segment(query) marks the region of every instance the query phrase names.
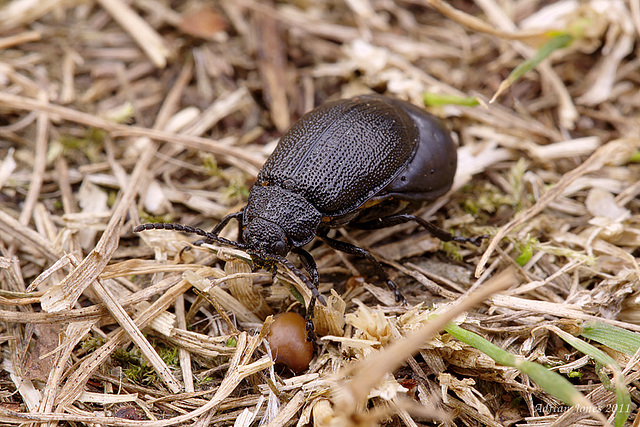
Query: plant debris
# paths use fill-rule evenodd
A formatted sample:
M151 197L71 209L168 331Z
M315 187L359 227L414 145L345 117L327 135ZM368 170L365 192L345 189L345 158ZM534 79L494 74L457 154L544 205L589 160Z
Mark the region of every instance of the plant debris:
M640 2L623 0L432 0L317 2L239 0L162 2L157 0L79 2L71 0L11 0L0 3L0 343L2 347L0 421L4 426L28 423L98 424L106 426L235 425L466 425L637 425L639 421L640 289ZM157 229L134 235L133 228L143 222L176 222L206 229L243 206L258 171L284 130L320 103L369 92L388 94L422 106L446 122L459 146L458 171L452 191L421 211L419 215L458 235L490 235L481 248L443 244L412 223L374 231L336 230L335 237L372 249L409 301L400 306L364 262L314 242L307 247L317 262L326 305L315 306L315 356L296 371L276 369L267 339L275 313L302 313L310 291L284 268L275 276L254 268L245 252L212 245L193 246L193 237ZM237 229L229 225L221 236L235 240Z

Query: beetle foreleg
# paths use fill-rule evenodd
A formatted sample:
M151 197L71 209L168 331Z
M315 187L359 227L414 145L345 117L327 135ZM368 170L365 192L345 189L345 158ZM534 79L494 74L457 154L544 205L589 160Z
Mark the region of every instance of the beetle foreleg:
M320 295L319 291L316 285L309 280L305 275L286 258L281 256L275 256L274 258L282 265L289 269L293 273L303 282L312 293L312 297L316 298L321 304L326 305L326 301L322 295ZM315 267L315 262L313 264Z
M317 235L325 242L334 249L345 253L354 255L365 258L372 264L377 275L380 279L385 281L388 286L394 293L396 301L406 304L406 300L394 282L390 279L385 271L380 264L370 252L364 249L346 242L329 238L325 232Z
M224 227L228 224L230 220L235 219L242 218L243 212L243 210L240 210L240 211L226 215L212 230L211 233L212 234L216 236L221 232ZM241 222L241 219L238 220Z
M303 249L294 247L291 251L296 254L299 258L304 268L312 279L312 282L315 287L318 288L319 282L319 277L315 261L310 253Z
M238 242L242 242L241 238L242 234L242 220L243 210L226 215L212 230L210 234L217 237L224 227L233 219L237 219L239 223L239 231ZM203 243L212 243L212 241L207 241L207 239L203 239L193 243L200 246Z
M316 301L316 297L312 296L309 303L308 307L306 308L305 317L305 328L307 332L307 341L315 341L316 337L314 330L314 325L312 320L313 318L315 305Z
M360 229L375 229L384 228L411 221L415 221L423 227L434 236L444 242L453 241L459 243L465 243L469 242L479 247L483 239L489 237L486 235L478 236L470 238L455 236L443 230L420 217L409 214L397 214L371 221L360 223L349 224L350 227Z
M310 253L303 249L295 246L292 250L299 258L303 266L311 278L314 287L318 290L319 282L319 277L315 261ZM305 319L306 323L307 337L307 341L315 341L316 337L314 330L313 320L316 297L313 295L306 309Z

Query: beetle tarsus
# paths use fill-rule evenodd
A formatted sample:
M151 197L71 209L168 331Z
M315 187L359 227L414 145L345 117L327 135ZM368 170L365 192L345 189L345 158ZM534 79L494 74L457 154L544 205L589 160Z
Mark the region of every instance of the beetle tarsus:
M190 246L185 246L179 251L178 258L181 259L182 259L185 252L192 250Z
M319 275L317 270L317 266L311 254L305 250L301 248L292 248L292 252L296 254L299 258L303 266L309 275L311 279L313 287L312 292L313 293L315 288L315 297L321 304L326 306L326 302L324 297L320 294L318 289L319 285Z
M388 287L393 291L395 298L396 303L399 303L403 305L407 305L408 303L406 299L399 289L397 285L392 281L391 280L387 280L386 282Z
M477 236L468 238L456 236L451 240L460 243L471 243L476 246L481 246L483 239L485 239L489 237L488 235L479 235L481 236Z
M301 248L296 248L292 248L292 252L296 254L299 258L304 268L308 273L313 285L317 289L319 285L319 275L317 270L317 266L311 254L305 250Z

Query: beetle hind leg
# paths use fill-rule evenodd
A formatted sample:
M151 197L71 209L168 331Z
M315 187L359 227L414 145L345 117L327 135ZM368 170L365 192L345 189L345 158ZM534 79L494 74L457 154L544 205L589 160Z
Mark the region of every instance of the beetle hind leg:
M335 250L365 258L373 265L376 275L382 280L384 280L387 285L394 294L396 302L400 302L405 305L407 302L405 298L400 291L396 284L390 279L385 271L373 255L368 251L355 245L328 237L325 232L317 234L319 237Z
M353 223L349 224L350 227L360 229L376 229L389 227L411 221L414 221L423 227L434 236L444 242L453 241L459 243L471 243L479 247L482 241L489 236L485 235L477 236L468 238L453 235L418 216L409 214L397 214L361 223Z

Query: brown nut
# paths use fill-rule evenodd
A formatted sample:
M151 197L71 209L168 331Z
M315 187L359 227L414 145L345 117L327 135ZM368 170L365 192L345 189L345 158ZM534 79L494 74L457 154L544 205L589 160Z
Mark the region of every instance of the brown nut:
M308 369L310 362L313 357L313 343L306 340L307 336L304 318L296 313L288 312L276 316L267 338L273 356L275 360L276 364L281 364L286 366L296 373L300 373Z

